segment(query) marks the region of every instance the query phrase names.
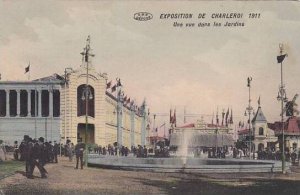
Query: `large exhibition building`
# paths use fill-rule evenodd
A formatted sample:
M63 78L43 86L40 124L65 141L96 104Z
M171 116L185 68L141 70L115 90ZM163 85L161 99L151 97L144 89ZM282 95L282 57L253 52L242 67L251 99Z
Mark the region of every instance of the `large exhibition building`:
M139 105L128 97L124 95L120 79L116 79L115 84L109 81L106 73L97 73L91 61L91 57L95 56L90 52L90 39L88 38L86 46L81 54L83 57L82 64L76 69L66 68L64 74L54 74L50 76L31 81L0 81L0 131L1 139L8 144L13 144L14 141L21 141L25 134L35 138L43 137L48 141L57 141L63 143L69 138L74 144L79 140L104 146L115 143L129 147L133 145L145 145L148 129L148 113L146 109L145 101Z

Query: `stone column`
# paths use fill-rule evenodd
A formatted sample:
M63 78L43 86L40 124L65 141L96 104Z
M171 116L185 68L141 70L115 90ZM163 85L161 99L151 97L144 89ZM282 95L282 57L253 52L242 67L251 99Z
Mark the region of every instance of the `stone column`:
M42 90L40 89L38 89L38 117L42 117Z
M17 117L21 116L20 115L20 90L18 90L20 89L16 90L17 94Z
M9 101L10 94L10 90L6 89L5 92L6 90L6 117L10 117L10 99Z
M27 101L28 99L27 104L27 110L28 112L27 117L31 117L31 90L27 90Z
M49 117L53 117L53 90L49 90Z

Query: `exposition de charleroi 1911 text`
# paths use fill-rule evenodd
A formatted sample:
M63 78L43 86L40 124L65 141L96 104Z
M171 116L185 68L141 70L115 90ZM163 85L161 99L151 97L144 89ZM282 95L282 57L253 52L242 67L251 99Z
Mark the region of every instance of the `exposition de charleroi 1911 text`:
M200 13L195 17L193 14L189 13L164 13L160 14L160 19L194 19L192 18L205 19L209 18L212 19L228 19L227 21L223 22L216 21L210 22L204 22L202 21L197 24L193 23L186 23L185 25L193 26L198 25L198 27L207 27L212 26L217 27L221 26L230 27L240 27L245 26L245 23L240 19L243 19L244 13L214 13L210 14L204 13ZM246 15L248 16L247 17L251 19L257 19L261 17L261 13L250 13ZM177 22L177 21L172 25L175 27L182 27L184 24L181 22Z

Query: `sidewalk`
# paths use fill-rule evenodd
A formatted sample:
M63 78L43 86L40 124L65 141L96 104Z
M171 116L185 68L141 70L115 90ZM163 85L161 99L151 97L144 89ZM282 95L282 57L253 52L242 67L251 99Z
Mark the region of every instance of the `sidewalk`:
M0 181L0 195L15 194L93 194L123 194L127 195L138 194L146 195L147 194L203 194L264 194L300 194L300 168L296 167L294 172L288 175L265 173L258 173L254 174L250 173L236 174L196 174L174 173L163 173L141 172L125 171L89 168L74 170L75 162L69 162L67 158L61 157L58 164L49 164L45 167L49 174L47 179L41 179L37 169L34 173L35 179L27 179L23 176L24 172L17 172L16 174L1 180Z

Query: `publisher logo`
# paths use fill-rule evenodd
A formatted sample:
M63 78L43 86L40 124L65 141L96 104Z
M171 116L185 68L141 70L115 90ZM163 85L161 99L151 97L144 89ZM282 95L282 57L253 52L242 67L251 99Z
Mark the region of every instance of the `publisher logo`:
M153 16L151 13L145 12L139 12L134 14L134 19L140 21L145 21L150 20L154 17Z

